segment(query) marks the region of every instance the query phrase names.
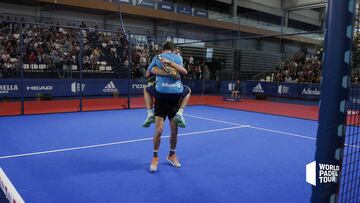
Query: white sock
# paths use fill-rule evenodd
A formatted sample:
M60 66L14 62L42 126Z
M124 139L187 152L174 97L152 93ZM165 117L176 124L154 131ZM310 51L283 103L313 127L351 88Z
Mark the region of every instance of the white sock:
M184 111L184 109L183 108L179 108L178 112L176 113L182 115Z
M152 109L147 109L147 111L148 117L152 116L154 114Z

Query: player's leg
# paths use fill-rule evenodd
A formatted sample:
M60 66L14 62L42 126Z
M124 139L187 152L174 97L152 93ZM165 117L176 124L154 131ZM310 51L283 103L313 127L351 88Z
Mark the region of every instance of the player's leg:
M180 107L175 116L174 119L179 127L185 128L186 126L185 117L184 119L183 114L184 110L188 103L190 99L191 95L191 89L189 87L185 86L184 85L184 90L182 95L181 104L180 102Z
M155 119L155 126L156 124L155 132L153 138L153 157L150 166L150 171L153 172L157 171L159 161L158 154L159 149L161 140L161 136L163 131L164 125L164 118L162 117L156 116Z
M153 158L150 167L150 171L154 173L157 169L159 161L158 154L160 143L161 136L164 128L164 124L166 117L168 114L168 107L166 102L162 102L161 100L157 99L155 99L154 110L155 108L155 123L156 127L155 128L155 132L153 138Z
M234 97L232 98L237 99L238 99L238 91L234 91Z
M173 119L171 119L170 122L171 131L170 142L170 149L168 157L167 155L167 160L169 161L171 165L178 168L182 166L181 165L179 161L176 156L176 150L178 134L178 126L175 120Z
M145 86L143 96L144 94L144 99L147 111L147 115L146 119L143 124L142 126L145 127L150 127L151 123L154 123L155 121L154 113L153 110L152 105L153 107L153 102L152 95L149 93L155 93L154 85L150 85L146 87Z

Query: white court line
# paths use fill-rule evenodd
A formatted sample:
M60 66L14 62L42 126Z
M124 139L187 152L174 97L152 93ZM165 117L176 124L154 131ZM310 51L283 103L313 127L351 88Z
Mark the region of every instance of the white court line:
M10 203L16 202L17 203L24 203L24 201L14 186L6 175L4 171L0 167L0 188L4 193L7 199Z
M272 132L280 134L289 135L295 137L297 137L307 139L316 140L316 138L302 135L291 133L280 131L264 128L251 126L250 126L249 128L265 131Z
M68 148L53 150L42 151L29 153L15 154L16 155L1 156L0 159L5 159L30 156L45 154L56 153L70 151L80 150L84 149L97 148L115 145L116 145L139 142L151 140L153 139L151 136L150 138L146 138L130 140L114 142L101 144L76 147ZM216 132L225 131L242 128L248 127L250 127L246 125L242 125L240 126L236 126L232 127L224 128L209 130L193 132L185 133L181 133L177 135L179 136L193 135L202 134ZM168 138L171 136L162 136L162 138Z
M351 147L360 149L360 146L356 145L352 145L346 144L344 145L349 146Z
M187 117L188 117L196 118L204 120L217 122L220 123L235 125L240 126L238 125L242 126L246 126L249 127L249 125L248 125L237 123L225 121L214 119L204 117L192 115L187 114L183 114Z
M297 134L281 131L264 128L248 125L241 124L237 123L231 122L215 119L198 116L193 115L183 114L188 117L196 118L209 121L213 121L215 122L228 124L235 125L241 125L248 128L254 129L271 132L281 134L290 136L295 137L307 139L314 140L316 140L316 138L308 136ZM359 148L360 150L360 146L356 145L352 145L346 144L344 145L349 146L355 148Z
M259 130L272 132L280 134L288 135L292 136L297 137L314 140L316 140L316 138L310 137L308 136L291 133L280 131L264 128L252 126L253 125L248 125L231 122L215 119L198 116L193 115L183 114L188 117L196 118L209 121L213 121L215 122L228 124L235 125L241 125L250 128Z

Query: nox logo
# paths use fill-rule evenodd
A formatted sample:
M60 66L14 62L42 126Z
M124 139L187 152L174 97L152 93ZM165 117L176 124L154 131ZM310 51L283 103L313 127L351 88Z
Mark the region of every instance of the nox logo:
M148 85L145 84L132 84L132 89L143 89Z
M338 165L325 164L319 163L318 166L316 161L314 161L306 165L306 182L314 186L318 183L322 184L331 183L336 183L338 179L340 168Z
M85 84L84 83L82 84L75 82L74 81L71 85L71 90L73 93L77 93L81 91L84 91L85 87ZM81 90L80 88L81 85Z

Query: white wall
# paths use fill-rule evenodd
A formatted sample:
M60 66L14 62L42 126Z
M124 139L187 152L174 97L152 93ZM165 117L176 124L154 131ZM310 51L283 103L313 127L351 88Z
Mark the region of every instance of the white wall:
M104 20L103 16L99 15L91 14L87 13L75 12L71 11L57 10L54 9L46 11L47 10L45 10L41 12L41 17L50 18L60 19L77 21L81 22L82 21L92 22L101 24L105 21Z
M281 9L281 1L279 0L238 0L238 6L239 6L271 14L279 16L280 16L284 15ZM310 10L300 10L302 11L291 12L289 16L290 19L297 20L303 22L308 23L319 26L321 24L319 18L319 12ZM292 2L291 0L290 3Z

